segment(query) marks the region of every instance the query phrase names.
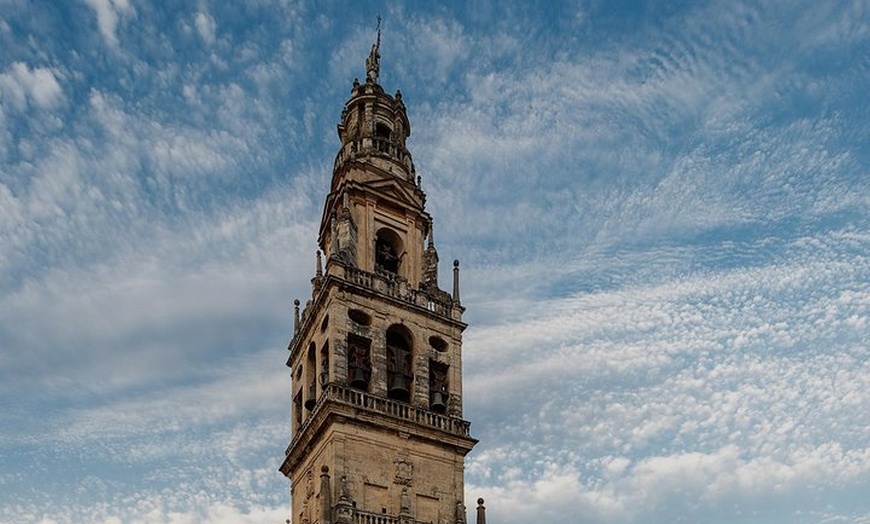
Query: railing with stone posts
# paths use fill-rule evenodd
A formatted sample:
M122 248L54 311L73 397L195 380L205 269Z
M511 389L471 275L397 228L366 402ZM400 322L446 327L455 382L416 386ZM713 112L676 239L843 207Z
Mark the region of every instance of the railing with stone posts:
M333 383L327 386L326 395L340 403L406 420L463 437L470 437L470 423L464 420L443 415L418 407L406 403L368 394L360 390Z
M308 427L318 414L326 402L334 402L370 412L386 415L450 433L462 437L470 437L470 422L461 419L439 414L432 411L401 402L368 394L362 391L337 383L330 383L325 386L314 407L297 431L293 440L285 452L289 453L300 437L306 433Z
M415 524L433 524L432 521L422 521L407 517L399 517L382 514L367 512L359 510L354 510L353 524L400 524L404 523Z
M424 291L413 289L406 280L393 274L377 273L368 272L361 269L347 266L344 270L346 279L354 284L426 309L441 316L452 317L454 302L435 297Z
M398 524L399 520L397 517L387 516L389 515L364 512L356 509L353 520L354 524Z
M413 162L410 153L407 148L398 143L386 138L376 137L366 138L356 141L350 141L344 144L337 153L334 163L334 170L347 161L359 156L372 153L386 155L400 162L408 171L412 176L415 171Z

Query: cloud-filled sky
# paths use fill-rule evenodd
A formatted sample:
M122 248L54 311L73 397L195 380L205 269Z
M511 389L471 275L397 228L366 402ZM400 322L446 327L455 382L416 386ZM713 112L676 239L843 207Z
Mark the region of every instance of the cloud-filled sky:
M354 77L362 77L378 14L383 20L381 83L389 93L401 88L413 129L408 143L429 201L441 260L462 260L465 410L479 443L466 462L467 505L482 495L492 524L539 522L869 523L870 519L870 32L870 4L866 0L782 1L323 2L276 0L165 2L128 0L0 1L0 523L276 523L289 514L288 482L277 470L289 439L290 381L284 362L292 323L292 299L309 297L319 217L338 143L335 128Z

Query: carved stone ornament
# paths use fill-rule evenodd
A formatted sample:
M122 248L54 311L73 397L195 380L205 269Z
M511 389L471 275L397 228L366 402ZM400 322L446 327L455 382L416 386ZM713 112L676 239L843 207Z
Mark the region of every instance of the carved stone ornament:
M336 524L351 524L353 520L353 502L349 492L347 478L343 475L340 480L340 493L339 500L335 507L335 520Z
M456 511L455 524L466 524L466 509L464 505L461 501L457 501Z
M410 486L412 485L413 477L413 463L404 459L398 459L396 462L396 474L394 483L399 485Z
M342 476L340 480L340 500L344 502L345 501L349 502L352 501L349 491L348 484L346 476Z

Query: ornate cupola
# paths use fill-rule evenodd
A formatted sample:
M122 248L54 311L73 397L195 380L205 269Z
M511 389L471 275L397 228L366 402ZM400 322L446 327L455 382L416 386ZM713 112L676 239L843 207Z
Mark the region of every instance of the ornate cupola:
M341 146L335 160L330 190L324 206L318 242L328 261L337 258L346 264L370 271L385 271L412 281L420 270L421 257L405 248L418 243L431 234L432 219L424 210L425 196L420 187L411 156L406 147L406 140L410 133L410 125L400 91L394 96L387 94L377 82L379 69L379 42L372 47L367 63L366 83L354 80L350 98L343 108L338 130ZM353 208L373 204L378 200L395 208L392 213L372 213ZM360 243L359 227L379 227L367 237L375 242ZM388 227L396 220L403 222Z
M379 61L379 44L374 44L367 62L366 82L362 84L355 78L350 98L343 109L338 129L341 146L336 158L335 166L336 170L344 163L360 155L371 155L375 165L413 183L415 178L413 162L406 146L406 140L410 133L410 125L400 90L393 96L388 95L378 83Z
M378 83L380 64L380 30L366 62L366 82L354 81L338 127L340 145L322 215L311 298L301 310L297 299L287 365L291 368L292 408L290 442L280 469L291 481L292 517L294 523L465 524L463 459L476 443L463 416L461 351L464 309L459 301L458 264L455 260L452 294L439 288L438 257L434 242L432 217L425 211L425 197L406 143L411 128L400 92L389 96Z

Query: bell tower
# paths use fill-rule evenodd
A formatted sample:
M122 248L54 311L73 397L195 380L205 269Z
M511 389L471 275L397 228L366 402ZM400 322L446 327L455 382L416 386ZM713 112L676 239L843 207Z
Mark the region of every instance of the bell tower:
M355 80L338 125L340 145L322 215L311 298L300 313L300 302L295 300L294 333L289 347L292 405L290 443L280 470L291 482L292 517L294 524L465 524L463 459L476 443L463 416L461 349L463 329L458 260L454 262L452 294L439 288L438 257L434 242L432 217L425 211L425 197L405 142L411 130L401 92L389 96L378 83L380 32L366 62L366 82Z

